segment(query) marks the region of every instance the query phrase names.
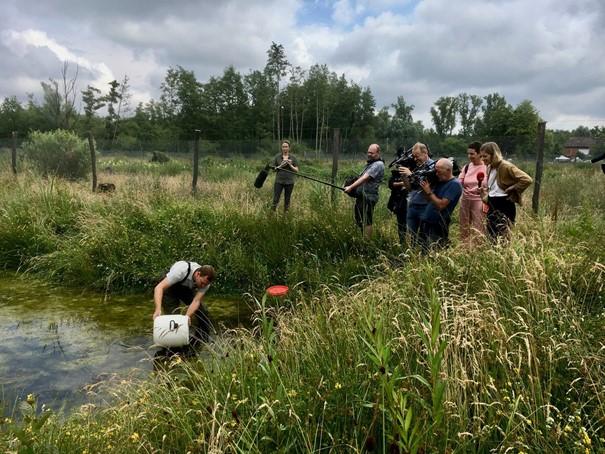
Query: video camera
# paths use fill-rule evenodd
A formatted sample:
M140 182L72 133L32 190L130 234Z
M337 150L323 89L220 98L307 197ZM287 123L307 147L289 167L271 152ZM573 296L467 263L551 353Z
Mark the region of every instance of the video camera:
M435 166L435 162L423 164L416 168L412 173L409 178L411 186L413 190L419 189L422 181L428 181L432 188L437 184L438 180Z
M387 166L392 169L391 171L394 176L399 174L399 167L406 167L413 171L416 167L416 162L413 157L412 152L413 146L407 150L403 147L398 147L395 159Z

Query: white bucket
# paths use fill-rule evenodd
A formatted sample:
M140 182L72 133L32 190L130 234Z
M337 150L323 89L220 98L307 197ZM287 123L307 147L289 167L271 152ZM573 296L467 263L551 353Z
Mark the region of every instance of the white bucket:
M153 340L156 345L164 347L181 347L189 344L189 324L188 317L184 315L163 315L155 318L154 321Z

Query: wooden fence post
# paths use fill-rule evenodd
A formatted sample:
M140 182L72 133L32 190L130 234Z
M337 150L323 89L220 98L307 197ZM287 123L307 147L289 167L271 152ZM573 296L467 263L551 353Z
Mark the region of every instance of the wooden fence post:
M17 133L16 131L12 131L12 148L11 159L12 171L15 176L17 173Z
M539 209L539 200L541 185L543 170L544 147L546 122L541 120L538 125L538 145L535 176L533 196L532 199L532 207L534 214L538 215Z
M192 188L192 193L194 196L197 192L198 169L199 159L199 150L200 130L194 130L195 134L194 144L193 159L193 165Z
M91 159L92 181L92 191L96 193L97 183L96 158L96 153L93 134L90 130L88 133L88 141L90 152Z
M340 146L340 128L333 128L332 147L332 158L333 156L332 168L331 183L336 186L336 181L338 170L338 166ZM332 187L331 190L331 201L333 205L336 201L336 188Z

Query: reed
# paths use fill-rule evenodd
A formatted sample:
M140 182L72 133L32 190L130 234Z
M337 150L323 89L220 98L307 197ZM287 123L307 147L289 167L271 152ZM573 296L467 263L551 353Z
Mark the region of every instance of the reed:
M510 244L480 246L471 253L456 242L451 249L424 255L393 250L394 225L382 225L376 238L368 245L355 235L344 198L335 209L314 204L312 197L330 197L311 186L296 187L294 202L299 206L291 216L274 215L265 210L269 189L244 197L237 182L204 183L201 193L213 196L188 199L186 179L159 177L157 189L142 190L135 174L128 193L107 197L85 195L76 187L55 182L49 207L65 206L54 198L73 200L60 223L71 226L68 234L53 233L48 252L24 261L33 271L58 270L55 278L73 273L60 246L70 238L79 257L96 252L95 263L115 264L134 255L121 249L151 252L139 260L141 268L153 269L193 240L226 268L243 273L237 278L223 277L223 288L249 286L257 309L252 328L228 331L193 360L172 359L146 380L111 381L103 385L113 399L97 407L88 404L72 415L44 415L34 397L21 407L29 419L15 417L0 426L0 444L5 450L37 452L423 452L602 452L605 448L605 331L605 249L603 209L590 197L571 195L555 191L557 181L545 181L545 210L559 199L559 217L521 215ZM301 282L281 304L261 297L260 284L275 277L273 267L281 267L289 282ZM115 289L134 282L139 275L126 266L113 269ZM293 239L294 257L283 262L283 234ZM577 186L587 189L603 175L585 173ZM24 189L32 203L43 206L35 185ZM23 196L10 191L11 204L26 206ZM108 275L91 268L90 277ZM162 232L170 233L170 241L163 242ZM51 235L39 225L32 229Z

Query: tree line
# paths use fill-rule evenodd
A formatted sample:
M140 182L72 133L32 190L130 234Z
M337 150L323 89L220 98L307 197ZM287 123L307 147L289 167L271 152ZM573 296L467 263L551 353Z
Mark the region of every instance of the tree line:
M469 140L496 140L506 154L529 156L535 152L537 124L542 120L530 99L513 106L499 92L481 96L465 93L437 98L430 111L433 127L426 127L413 117L415 107L400 96L390 105L378 109L370 87L363 87L330 70L326 65L316 64L307 69L290 64L282 44L272 43L268 50L265 67L243 75L232 66L225 68L222 75L212 76L205 82L198 81L193 71L179 66L169 68L160 87L160 96L133 108L128 77L110 82L107 87L88 86L79 92L77 88L78 70L64 64L60 78L41 82L42 98L37 100L30 94L26 103L19 102L16 96L6 97L0 106L0 138L9 137L14 130L24 137L32 131L72 130L82 135L91 132L103 149L146 149L166 147L165 151L173 151L172 145L191 140L197 129L204 140L220 142L227 147L247 142L254 148L287 138L314 150L328 150L331 129L339 127L345 150L359 151L374 141L395 147L422 140L438 148L441 154L460 155ZM582 126L573 131L547 131L545 151L551 155L559 154L565 141L572 136L605 137L605 128L587 128Z

